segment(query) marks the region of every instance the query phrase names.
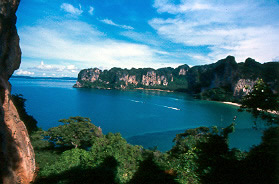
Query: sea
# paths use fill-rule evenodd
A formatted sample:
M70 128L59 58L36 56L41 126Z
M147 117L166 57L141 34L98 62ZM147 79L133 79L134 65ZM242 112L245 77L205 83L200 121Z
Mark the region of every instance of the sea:
M126 139L128 143L135 145L141 145L145 148L156 148L161 151L169 151L174 144L173 140L177 134L185 132L185 130L202 126L210 127L215 126L223 128L234 122L236 123L235 132L229 135L229 144L230 148L236 148L246 152L252 147L259 144L265 127L263 121L257 119L257 128L254 127L255 120L249 112L238 112L238 107L232 105L209 101L197 100L184 93L144 90L132 90L126 91L77 88L72 87L76 81L71 79L31 78L12 78L9 80L12 85L12 94L22 94L26 101L26 111L38 121L38 127L45 130L62 124L57 120L66 119L72 116L81 116L90 118L93 124L101 128L104 134L110 132L115 133L119 133Z

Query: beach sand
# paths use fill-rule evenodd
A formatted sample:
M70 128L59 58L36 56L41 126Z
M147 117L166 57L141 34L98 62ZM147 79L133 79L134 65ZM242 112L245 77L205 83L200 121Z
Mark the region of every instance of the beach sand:
M240 107L242 105L237 103L231 102L220 102L222 103L236 106ZM277 111L266 111L269 113L279 115L279 112ZM261 111L262 110L258 108L257 110Z

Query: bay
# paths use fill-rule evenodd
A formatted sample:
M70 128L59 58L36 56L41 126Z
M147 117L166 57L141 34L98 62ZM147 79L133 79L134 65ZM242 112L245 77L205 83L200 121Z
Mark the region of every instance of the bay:
M26 106L27 112L35 118L38 122L38 126L45 130L60 125L58 120L75 116L89 117L96 126L100 126L105 134L109 132L119 132L130 144L141 145L147 148L158 146L159 151L168 151L173 145L172 141L177 133L181 133L190 128L195 128L201 126L211 127L212 126L225 127L232 123L236 115L236 131L230 135L230 148L236 147L242 150L248 150L252 146L260 143L262 134L264 128L259 126L257 130L252 128L254 121L253 117L248 112L237 112L238 107L218 102L214 102L197 100L186 94L182 93L171 93L159 91L139 90L124 91L116 90L81 89L72 87L76 80L50 79L39 79L11 78L10 81L12 85L12 94L22 94L27 99ZM257 122L261 125L265 122Z

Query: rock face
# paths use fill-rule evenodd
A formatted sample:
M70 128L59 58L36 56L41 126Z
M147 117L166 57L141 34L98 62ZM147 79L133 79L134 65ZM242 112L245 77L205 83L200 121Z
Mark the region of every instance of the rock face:
M179 75L186 75L187 70L183 68L182 67L179 71Z
M21 59L21 51L19 45L19 39L15 25L16 23L16 11L19 4L19 0L1 0L0 3L0 143L0 160L1 166L0 179L1 177L0 183L8 184L19 183L29 183L33 180L35 171L35 156L29 137L27 130L24 124L20 119L17 111L10 97L11 86L8 80L15 70L19 68Z
M88 81L93 82L97 80L98 80L100 74L100 70L96 68L92 69L86 70L84 70L81 72L79 74L78 78L79 78L83 81Z
M182 65L176 68L162 68L157 70L150 68L143 68L127 70L127 69L114 68L102 71L96 68L92 69L87 69L80 71L77 82L74 87L87 87L91 88L118 89L149 88L166 89L170 90L185 91L192 93L199 93L212 88L223 88L234 94L235 97L240 97L247 94L252 88L255 82L259 78L261 78L271 86L276 93L279 89L279 62L272 62L261 64L250 58L249 58L243 63L237 63L232 55L226 58L220 60L215 63L207 65L195 66L191 68L187 65Z
M110 70L106 70L102 71L96 68L87 69L81 70L78 75L78 79L74 87L81 87L100 88L109 89L113 88L118 89L129 89L139 87L152 87L167 86L169 79L173 82L173 77L171 72L165 71L164 69L156 70L150 68L138 69L132 69L130 70L118 68L113 68Z
M161 84L165 86L169 85L168 84L166 77L167 76L161 75L162 76L157 75L155 71L150 71L145 74L147 75L142 75L142 81L141 83L145 86L150 86L161 85Z
M250 92L251 92L256 82L256 80L246 79L241 79L239 80L238 80L234 88L234 96L241 96L246 95Z
M136 81L136 76L134 75L129 76L127 73L126 75L124 75L120 78L119 79L120 81L124 81L125 82L125 86L128 86L128 84L132 84L137 85L138 83L138 81Z

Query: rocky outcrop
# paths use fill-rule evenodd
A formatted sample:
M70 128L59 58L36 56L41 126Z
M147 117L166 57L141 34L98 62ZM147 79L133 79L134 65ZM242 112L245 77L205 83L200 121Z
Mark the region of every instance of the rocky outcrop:
M235 85L234 86L233 92L234 96L241 96L246 95L250 92L251 92L256 82L256 80L246 79L239 79Z
M99 79L100 71L98 68L93 68L95 69L83 70L79 73L79 74L78 78L83 81L86 81L93 82Z
M114 88L117 89L129 89L137 87L154 87L167 86L169 82L173 82L173 78L172 73L167 73L163 71L157 71L153 69L132 69L130 70L118 68L113 68L110 70L106 70L102 71L96 68L92 69L86 69L81 71L78 75L78 79L74 87L78 88L83 87L101 88L108 89Z
M94 82L98 80L99 78L99 76L101 72L98 68L93 68L95 69L90 68L92 69L86 69L79 72L78 77L79 80L76 82L75 87L79 88L83 87L83 84L79 81L88 82Z
M214 78L211 84L211 87L214 88L222 86L226 86L232 88L233 88L234 81L237 80L238 77L237 70L238 69L237 64L234 57L230 56L229 56L225 59L220 60L215 64L214 69Z
M0 143L0 156L1 170L0 177L1 179L0 183L8 184L21 183L29 183L33 180L35 171L35 156L28 134L27 130L24 124L20 119L17 111L10 97L11 86L8 80L15 70L19 68L21 59L21 53L19 45L19 39L15 25L16 23L16 11L19 4L19 0L1 0L0 3Z
M195 66L189 69L186 76L188 81L189 90L194 93L199 93L205 90L211 89L214 88L225 87L233 90L233 86L234 82L238 79L238 66L236 62L234 57L230 56L226 57L228 58L222 59L220 60L215 63L207 65Z
M147 72L147 74L142 76L142 84L145 86L152 86L159 85L164 84L162 85L167 85L166 77L164 76L157 76L156 72L154 71L151 71Z
M237 63L232 55L220 60L215 63L207 65L195 66L191 68L187 65L182 65L176 68L162 68L157 70L150 68L143 68L127 70L128 69L114 68L110 70L101 71L98 69L90 69L82 70L79 74L77 82L74 87L83 87L111 89L122 89L145 88L151 88L184 91L196 94L217 88L221 88L229 94L234 94L235 97L239 98L251 91L255 81L259 78L261 78L270 85L275 92L277 92L279 88L279 62L272 62L261 64L250 58L246 59L245 63Z
M186 70L183 68L182 67L179 71L179 75L186 75L187 70Z
M128 86L128 84L132 84L137 85L138 83L137 79L136 81L136 76L134 75L129 76L127 73L126 75L125 75L118 79L121 81L124 81L125 82L125 86Z

